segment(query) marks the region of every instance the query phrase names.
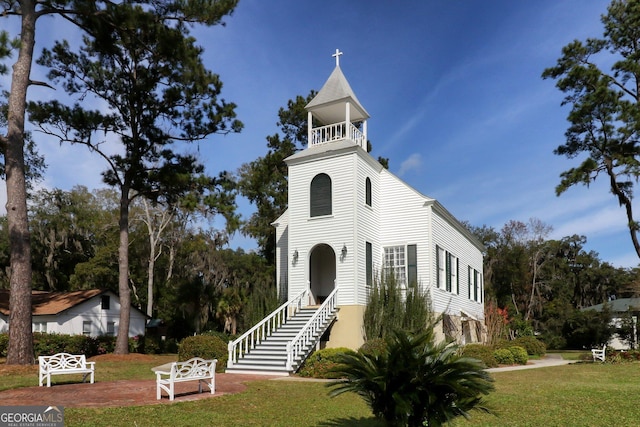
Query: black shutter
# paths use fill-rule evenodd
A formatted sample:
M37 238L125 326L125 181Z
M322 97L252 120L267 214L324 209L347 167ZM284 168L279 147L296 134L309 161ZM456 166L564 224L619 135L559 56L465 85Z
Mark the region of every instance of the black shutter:
M417 286L417 247L414 243L414 245L407 245L407 274L408 286L411 287Z
M368 206L372 206L372 195L371 182L370 178L367 177L365 183L365 201Z
M367 287L371 287L373 283L373 275L372 252L372 245L370 242L366 242L366 285Z
M447 252L445 256L446 256L446 290L451 293L452 287L451 264L451 254Z

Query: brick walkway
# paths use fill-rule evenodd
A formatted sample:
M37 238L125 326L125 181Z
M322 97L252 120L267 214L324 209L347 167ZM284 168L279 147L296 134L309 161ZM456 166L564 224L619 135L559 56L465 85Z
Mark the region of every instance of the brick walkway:
M203 393L198 393L198 385L196 381L176 384L175 400L170 402L165 392L161 401L156 399L156 385L155 380L126 380L107 382L63 384L58 385L54 384L50 387L26 387L0 391L0 406L19 405L35 405L62 406L66 408L81 407L104 407L137 406L157 404L164 404L217 397L222 395L243 392L246 388L247 381L274 379L274 376L217 373L216 378L216 392L212 396L203 385Z

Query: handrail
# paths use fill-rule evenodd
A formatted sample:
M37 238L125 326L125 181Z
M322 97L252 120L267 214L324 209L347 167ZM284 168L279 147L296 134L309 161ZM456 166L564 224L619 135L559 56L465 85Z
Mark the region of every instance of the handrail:
M228 343L228 356L227 367L230 368L238 361L238 358L244 355L272 333L283 324L298 311L302 308L304 302L305 307L308 303L308 297L309 289L306 289L292 299L283 304L254 326L235 340Z
M366 142L363 134L357 127L350 123L342 122L331 124L311 129L311 138L310 145L313 146L349 138L366 150Z
M336 287L318 309L297 335L291 341L287 343L287 362L286 367L287 371L293 371L293 362L304 349L315 340L316 336L320 329L334 313L337 305L337 294L338 288Z

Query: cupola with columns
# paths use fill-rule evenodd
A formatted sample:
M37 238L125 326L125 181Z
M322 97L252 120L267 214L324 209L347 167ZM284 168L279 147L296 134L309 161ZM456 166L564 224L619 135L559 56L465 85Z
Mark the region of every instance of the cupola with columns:
M342 72L339 63L340 57L343 53L336 49L334 56L336 60L336 67L322 88L312 100L305 107L308 112L308 148L337 141L350 140L367 151L367 120L370 116L358 100ZM319 126L313 127L314 119Z

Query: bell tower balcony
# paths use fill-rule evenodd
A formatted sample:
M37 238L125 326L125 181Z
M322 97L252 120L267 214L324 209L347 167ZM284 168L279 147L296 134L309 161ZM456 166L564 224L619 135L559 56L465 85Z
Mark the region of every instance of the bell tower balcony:
M310 129L309 147L345 140L349 140L358 145L366 151L367 149L366 133L362 131L352 123L346 121L314 128ZM366 120L363 124L363 127L366 127Z
M367 151L367 121L369 115L358 100L342 72L339 65L339 59L342 54L337 48L334 56L336 60L336 67L322 88L310 102L305 107L308 114L307 126L308 138L308 148L338 141L350 141Z

